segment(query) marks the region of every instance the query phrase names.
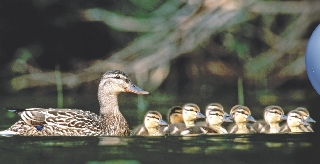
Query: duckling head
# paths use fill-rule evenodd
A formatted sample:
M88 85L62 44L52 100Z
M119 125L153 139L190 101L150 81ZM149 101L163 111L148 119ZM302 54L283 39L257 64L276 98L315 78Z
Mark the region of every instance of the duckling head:
M190 103L186 103L188 104L185 104L182 108L183 113L182 114L184 121L193 121L199 118L205 118L205 117L201 112L200 114L200 109L196 104Z
M230 120L230 118L225 116L223 111L216 109L212 109L207 112L207 117L206 115L207 121L210 125L219 125L223 123L224 122L232 122L234 121Z
M264 118L265 120L268 124L273 123L278 123L282 121L287 119L287 118L284 114L284 112L282 108L281 107L272 105L273 106L267 106L264 111Z
M134 84L132 82L128 75L123 72L119 70L109 70L111 71L107 71L102 77L99 84L99 94L98 92L99 97L103 96L104 95L116 95L122 92L129 92L137 94L150 94L149 92L145 91Z
M179 123L183 122L182 111L182 107L180 106L175 106L171 108L168 113L168 117L169 123L173 124L175 123Z
M301 113L303 117L303 119L307 122L312 123L316 123L316 121L310 117L309 111L305 108L303 107L299 107L294 110L297 111Z
M233 111L232 113L234 121L238 123L243 123L251 121L252 122L256 122L256 120L251 116L251 112L249 108L245 106L239 105L241 106L236 107Z
M302 114L300 112L296 111L292 110L294 111L290 111L287 116L287 123L289 127L297 127L301 125L309 125L309 123L304 120Z
M224 109L222 105L218 103L211 103L207 105L205 109L206 113L205 112L206 116L208 116L208 112L210 112L210 110L217 109L222 111L226 117L230 117L230 115L226 112L224 112Z
M231 113L229 115L230 119L234 119L234 116L235 110L239 107L243 105L236 105L231 108L229 113Z
M164 121L162 120L162 116L159 112L155 111L148 111L145 116L144 123L145 127L148 128L155 128L160 126L169 125Z

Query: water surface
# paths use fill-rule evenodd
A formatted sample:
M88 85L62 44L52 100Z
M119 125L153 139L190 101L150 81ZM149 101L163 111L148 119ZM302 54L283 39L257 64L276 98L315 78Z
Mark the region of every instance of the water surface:
M125 163L135 164L150 163L244 163L257 163L261 164L268 163L318 163L312 160L320 154L319 144L317 141L317 133L304 133L302 134L260 134L238 135L234 134L220 135L209 135L186 137L175 137L171 136L155 137L58 137L23 137L19 136L9 137L0 137L0 154L1 163L37 163L41 164L62 163L84 163L89 164L108 163L112 164Z

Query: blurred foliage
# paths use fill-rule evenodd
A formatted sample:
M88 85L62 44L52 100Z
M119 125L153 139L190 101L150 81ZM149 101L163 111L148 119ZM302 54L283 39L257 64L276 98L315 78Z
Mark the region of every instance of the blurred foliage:
M146 100L161 103L162 96L168 94L178 98L173 101L183 102L192 101L204 104L208 102L219 101L228 108L237 103L242 103L256 107L260 109L269 104L287 105L291 108L298 104L313 108L318 105L316 100L317 96L310 83L305 72L304 59L305 48L309 37L314 29L320 22L320 1L298 0L289 1L273 0L154 0L100 0L88 1L84 0L70 1L46 0L12 0L8 1L0 1L0 72L1 96L12 94L32 94L38 95L56 94L57 90L63 90L64 105L72 105L75 101L67 95L95 94L97 82L103 72L109 69L123 69L140 87L159 94ZM55 65L60 65L61 73L61 84L57 86L57 77L55 73ZM148 108L148 103L139 97L137 103L140 109ZM240 85L238 79L242 79Z

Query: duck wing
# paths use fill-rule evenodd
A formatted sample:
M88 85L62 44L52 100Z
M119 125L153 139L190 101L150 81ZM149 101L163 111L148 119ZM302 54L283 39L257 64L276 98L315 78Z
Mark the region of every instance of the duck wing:
M45 124L63 129L72 129L74 128L79 129L77 128L99 127L99 116L94 113L77 109L65 109L43 108L28 108L26 109L10 109L9 111L19 114L23 121L29 125L36 126L41 126L45 125Z

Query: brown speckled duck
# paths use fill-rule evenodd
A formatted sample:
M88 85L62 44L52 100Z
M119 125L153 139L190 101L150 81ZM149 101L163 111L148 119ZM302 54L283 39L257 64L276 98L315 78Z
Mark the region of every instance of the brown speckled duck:
M132 135L137 136L162 136L165 134L160 130L160 126L162 126L169 125L164 121L162 120L162 116L159 112L155 111L148 111L145 116L144 119L144 124L139 126L134 129Z
M228 129L228 133L244 134L251 133L256 133L256 130L252 127L253 126L247 123L250 122L256 122L256 120L251 116L251 112L249 108L245 106L239 105L237 105L233 107L230 112L231 117L235 123L235 124L229 126Z
M110 70L103 75L100 81L98 89L98 98L100 106L100 115L98 115L89 111L85 111L76 109L55 109L51 108L47 109L39 108L32 108L20 110L13 109L11 111L19 114L22 118L8 129L4 131L0 132L0 134L5 135L45 136L123 136L129 136L129 127L126 120L121 113L119 109L117 95L122 92L129 92L137 94L149 94L149 92L143 90L132 83L130 78L123 72L118 70Z
M272 106L267 106L264 111L264 121L259 121L253 124L253 125L259 133L279 133L280 129L280 127L279 123L282 121L287 119L287 118L284 114L284 113L283 109L279 106L271 105Z

